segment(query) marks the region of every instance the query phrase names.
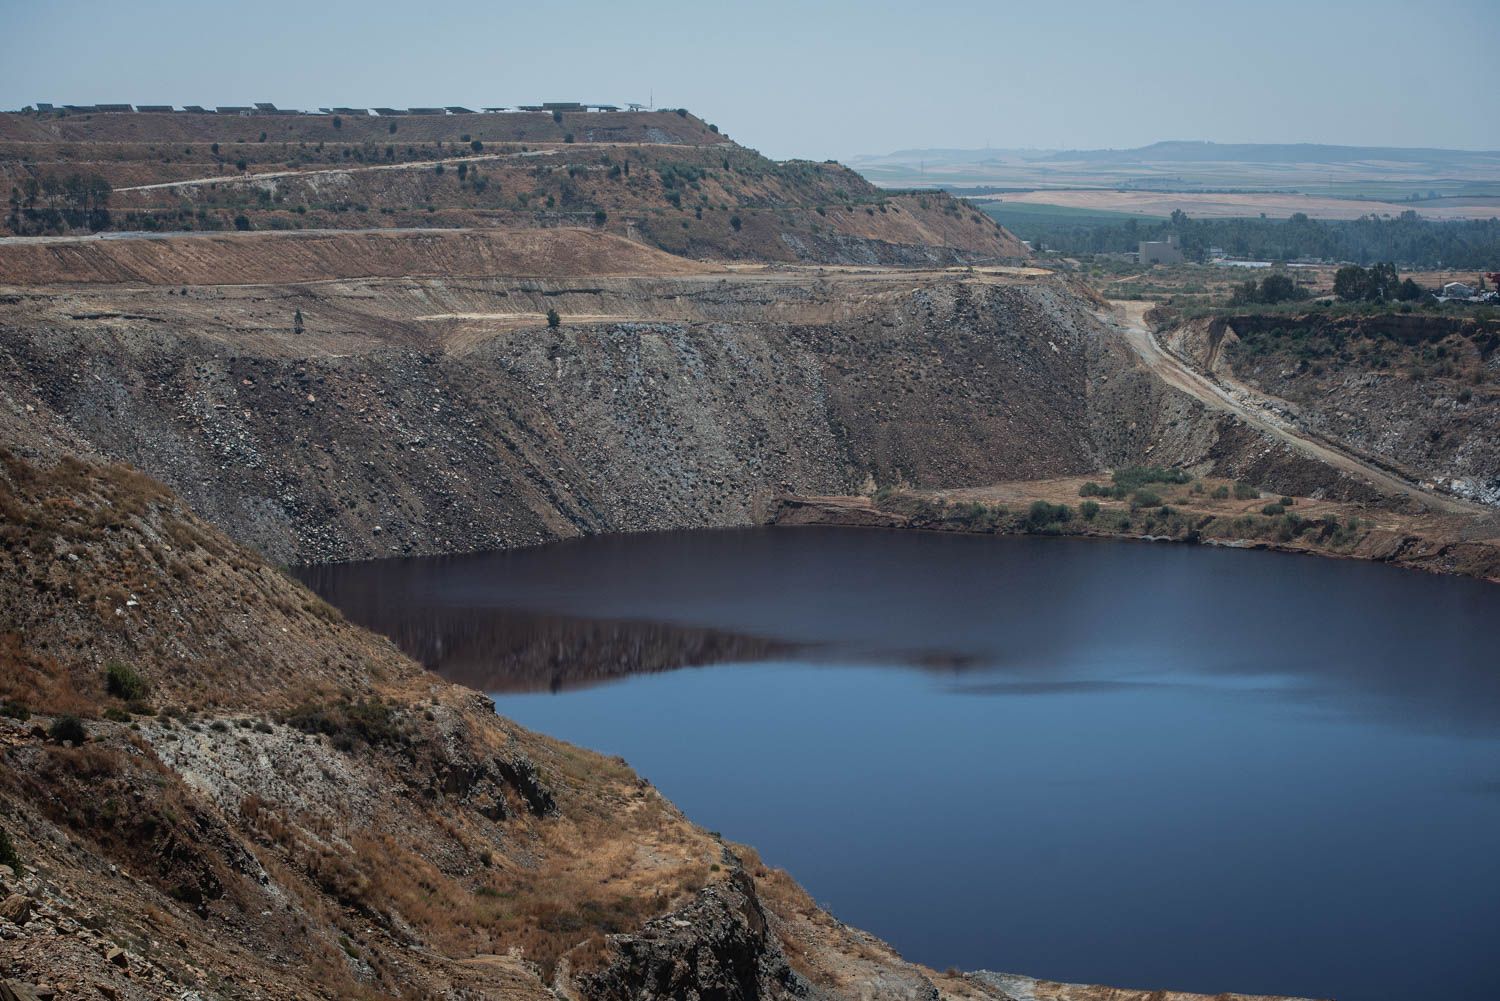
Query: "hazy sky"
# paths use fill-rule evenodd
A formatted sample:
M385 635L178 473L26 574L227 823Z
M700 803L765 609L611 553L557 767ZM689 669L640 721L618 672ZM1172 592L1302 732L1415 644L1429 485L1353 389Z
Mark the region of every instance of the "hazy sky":
M15 108L37 101L230 104L270 101L287 107L533 103L543 100L636 101L691 108L743 143L777 157L828 158L914 147L1122 147L1169 139L1499 148L1500 9L1493 0L1264 0L1238 4L1152 0L991 2L850 0L741 4L600 0L535 3L365 0L361 3L74 0L0 0L7 38L0 59L0 107Z

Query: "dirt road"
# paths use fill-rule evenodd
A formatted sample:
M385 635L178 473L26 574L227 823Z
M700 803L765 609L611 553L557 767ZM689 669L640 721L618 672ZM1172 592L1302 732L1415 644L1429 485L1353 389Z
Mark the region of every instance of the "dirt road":
M322 175L347 174L386 171L428 171L438 165L451 166L507 160L555 156L571 152L576 155L579 150L597 148L606 149L618 147L616 143L589 143L585 142L546 146L530 150L475 154L435 160L409 161L389 164L355 165L326 168L281 170L212 176L114 188L115 193L182 188L221 184L250 183L289 178L305 179ZM631 147L674 146L668 143L631 143Z
M1113 301L1114 316L1102 315L1101 319L1114 322L1143 363L1167 383L1214 408L1229 412L1313 458L1370 482L1383 492L1411 498L1438 511L1463 514L1492 513L1486 508L1430 489L1296 426L1277 413L1268 399L1239 383L1229 387L1198 371L1160 344L1145 319L1145 314L1155 303L1134 301Z

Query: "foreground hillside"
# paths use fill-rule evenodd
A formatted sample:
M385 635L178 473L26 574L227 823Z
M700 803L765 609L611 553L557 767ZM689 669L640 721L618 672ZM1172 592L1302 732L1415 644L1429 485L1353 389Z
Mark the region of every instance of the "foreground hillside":
M24 236L101 228L138 231L590 226L680 254L709 258L875 264L930 264L1026 257L1027 249L989 218L941 192L886 193L837 163L775 162L737 145L691 114L653 113L516 114L415 116L388 119L318 116L263 117L105 114L59 118L0 114L0 183L15 190L5 225Z

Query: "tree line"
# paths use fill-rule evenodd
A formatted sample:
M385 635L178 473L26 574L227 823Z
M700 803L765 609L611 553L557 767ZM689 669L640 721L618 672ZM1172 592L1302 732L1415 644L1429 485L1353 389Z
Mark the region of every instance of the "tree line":
M35 235L58 234L76 230L98 231L110 228L111 218L108 208L113 189L104 177L90 173L76 173L67 175L28 176L20 185L11 187L7 227L16 235Z
M1188 260L1207 261L1210 248L1220 248L1232 257L1278 261L1304 259L1350 262L1366 266L1385 261L1408 267L1484 268L1500 265L1500 219L1461 221L1432 221L1410 210L1395 217L1365 217L1354 220L1314 220L1300 212L1285 220L1259 219L1194 219L1179 210L1160 222L1132 219L1121 222L1048 216L1006 218L1004 202L987 206L987 210L1020 237L1041 248L1073 255L1134 252L1139 241L1156 241L1176 234Z
M1413 302L1421 298L1427 291L1410 277L1401 278L1395 265L1387 261L1367 268L1356 265L1340 267L1334 275L1333 296L1345 302ZM1312 293L1285 274L1272 273L1258 282L1252 278L1234 286L1229 302L1229 306L1252 305L1268 305L1306 300Z

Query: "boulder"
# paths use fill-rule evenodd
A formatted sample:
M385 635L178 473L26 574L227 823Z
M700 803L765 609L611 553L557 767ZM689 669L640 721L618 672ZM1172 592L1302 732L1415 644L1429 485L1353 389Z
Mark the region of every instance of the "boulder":
M0 902L0 917L17 925L24 925L30 920L33 909L33 903L30 898L18 893L12 893Z

